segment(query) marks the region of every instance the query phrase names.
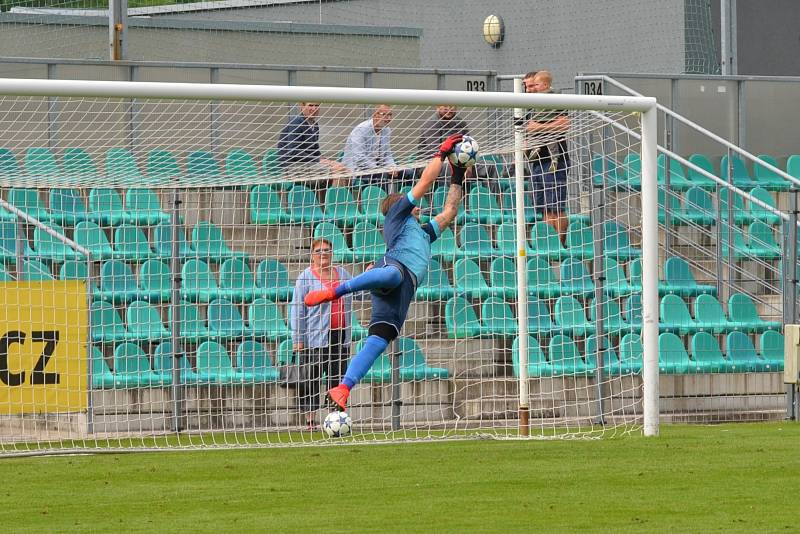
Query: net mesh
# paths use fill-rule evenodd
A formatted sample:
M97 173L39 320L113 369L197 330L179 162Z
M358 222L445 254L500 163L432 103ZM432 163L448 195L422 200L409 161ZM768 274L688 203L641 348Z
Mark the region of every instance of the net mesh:
M531 178L526 178L526 211L518 215L514 209L513 124L510 110L462 107L446 120L432 107L255 102L37 97L0 98L0 180L1 192L5 331L50 330L61 336L49 365L62 376L58 384L38 385L25 381L0 401L0 432L4 454L59 448L233 446L332 443L319 428L328 412L320 395L340 378L341 366L363 346L372 307L368 293L357 293L341 308L345 339L336 345L301 302L302 279L315 265L314 248L332 248L330 260L344 278L362 273L386 251L379 202L390 192L409 190L444 135L464 128L481 143L480 160L469 178L458 218L433 244L428 278L419 286L401 334L353 391L348 408L355 442L473 436L517 437L519 396L518 305L515 218L526 217L531 435L538 437L600 437L640 430L641 413L640 286L628 284L641 254L637 192L604 202L591 193L614 183L617 170L602 161L633 161L640 148L628 129L638 130L637 113L559 111L569 118L569 131L527 137L528 155L559 140L567 149L560 164L566 176L568 226L559 231L532 208ZM391 151L362 150L366 163L354 164L353 131L365 123L373 133L379 117ZM32 369L46 342L12 342L8 370ZM420 204L422 222L441 212L449 181L446 170ZM319 155L305 136L311 123L318 127ZM537 191L555 195L557 185L544 181ZM433 145L421 132L438 123ZM532 109L529 120L554 112Z

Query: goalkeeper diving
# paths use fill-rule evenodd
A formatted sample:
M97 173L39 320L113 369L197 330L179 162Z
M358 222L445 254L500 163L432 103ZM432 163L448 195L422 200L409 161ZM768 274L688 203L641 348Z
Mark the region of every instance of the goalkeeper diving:
M368 336L360 351L351 361L340 384L328 390L327 399L336 408L344 412L350 391L365 375L376 360L399 334L417 287L425 281L431 257L431 245L455 219L462 199L466 167L452 165L452 178L443 210L426 224L420 224L420 201L428 193L439 176L444 161L462 140L462 134L456 134L447 138L427 165L418 181L408 193L391 193L381 201L381 210L385 217L383 233L387 248L386 254L365 272L332 288L327 288L309 292L304 299L306 306L316 306L354 292L370 290L372 307Z

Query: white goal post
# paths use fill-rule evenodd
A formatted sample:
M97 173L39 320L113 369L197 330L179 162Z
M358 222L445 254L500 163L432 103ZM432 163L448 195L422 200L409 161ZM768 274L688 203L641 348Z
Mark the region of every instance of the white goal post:
M498 110L498 116L503 113L502 127L508 129L502 142L478 140L481 145L515 158L506 161L516 161L513 194L517 228L516 274L518 278L516 301L519 350L518 381L519 415L518 436L530 436L528 405L530 396L528 370L528 294L525 213L528 201L526 197L522 153L525 140L523 120L526 110L561 110L572 112L618 113L637 118L641 134L637 155L641 162L641 219L639 224L641 247L641 337L642 355L641 408L644 436L657 436L659 431L658 301L658 203L656 153L657 126L655 98L640 97L555 94L525 94L515 93L290 86L52 80L0 79L0 145L22 153L25 144L4 143L3 138L14 139L14 114L24 110L24 106L15 106L11 99L4 108L4 99L42 98L46 110L47 100L72 99L86 100L89 106L95 100L117 100L145 102L166 106L172 101L199 101L207 103L279 103L318 102L347 109L353 105L365 106L386 104L420 111L438 106L452 106ZM1 188L47 188L47 178L26 176L17 183L6 177ZM135 187L133 183L114 182L109 176L90 177L84 186L114 188ZM425 157L419 153L410 165L416 168L424 167ZM169 140L169 124L163 124L160 142L165 143ZM0 200L0 207L7 207L12 214L16 210L5 195ZM194 185L200 187L227 186L210 180ZM41 226L44 232L52 232L44 223L33 221L30 232ZM61 136L82 135L75 131L60 130ZM452 429L442 422L446 437ZM247 182L248 188L259 182ZM456 424L453 428L470 429ZM87 116L93 112L87 105ZM267 425L266 431L275 430Z

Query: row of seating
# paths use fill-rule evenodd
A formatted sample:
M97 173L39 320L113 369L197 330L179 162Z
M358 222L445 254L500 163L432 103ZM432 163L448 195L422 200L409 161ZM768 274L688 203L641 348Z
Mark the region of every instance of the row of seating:
M239 342L235 350L235 358L231 358L226 346L212 339L199 344L194 352L195 366L191 364L187 354L181 354L175 359L172 342L165 341L155 347L151 358L145 350L136 343L122 342L113 347L113 371L98 346L92 346L92 386L96 389L120 389L169 386L173 384L176 361L181 383L191 385L214 384L224 385L266 383L273 383L279 380L277 366L297 360L290 340L283 341L278 347L277 353L274 357L262 342L251 340ZM397 339L399 376L401 381L413 381L449 378L449 369L429 367L423 352L414 339L401 337ZM365 383L387 383L391 381L392 368L389 354L383 354L375 362L364 378Z
M701 331L718 334L736 331L752 333L781 329L782 322L762 320L752 299L747 294L735 293L729 298L727 315L722 305L714 296L707 294L699 295L694 302L694 317L690 312L687 303L679 296L674 294L666 295L661 299L659 330L683 335ZM445 322L449 338L501 337L511 338L518 334L518 320L511 305L500 297L493 296L484 300L480 306L480 320L475 307L462 297L456 296L447 301L445 309ZM546 302L535 296L529 296L527 310L529 332L539 335L549 336L561 334L583 337L597 331L597 311L594 300L589 300L586 306L573 296L561 296L556 299L551 312ZM640 331L642 322L641 295L635 294L626 299L624 316L618 303L611 299L603 301L603 330L614 335Z
M724 354L715 336L706 332L699 332L693 335L690 342L691 354L686 348L682 340L672 332L659 334L659 372L663 374L778 372L783 370L784 336L778 331L765 331L760 337L760 352L756 350L749 336L741 332L733 332L726 336ZM584 345L584 351L580 351L577 343L570 336L558 335L550 338L546 355L536 336L528 336L528 377L570 376L595 374L597 369L598 336L587 336ZM622 337L616 347L609 345L607 338L603 338L602 358L604 374L612 376L638 374L642 372L643 350L640 334L630 333ZM514 377L519 377L519 338L515 338L512 347L512 360Z
M154 227L152 245L141 228L131 225L120 225L114 231L114 244L110 242L104 230L94 222L83 221L77 224L72 231L73 240L80 245L89 250L93 260L117 259L138 262L153 258L172 258L173 237L171 224L162 222ZM191 242L188 242L182 228L178 232L178 250L181 258L195 257L217 262L230 258L245 258L248 254L234 250L228 245L219 226L207 221L200 221L191 230ZM32 246L24 236L24 256L52 262L63 262L68 260L81 258L82 254L55 237L44 228L35 227L33 231L33 241ZM0 261L7 263L15 261L18 236L18 226L15 222L5 221L0 223ZM57 235L67 236L68 232L61 226L51 223L48 228Z
M621 189L632 189L637 190L641 188L641 162L639 154L629 153L621 163L610 156L595 155L592 159L592 169L596 174L593 181ZM762 165L753 164L753 174L748 169L748 164L738 156L733 156L732 161L733 172L730 181L737 187L748 190L753 187L759 186L769 190L780 191L787 191L792 187L792 183ZM669 158L669 173L670 189L685 191L695 186L708 190L716 189L717 185L713 180L689 167L685 167L673 158ZM710 157L704 154L694 153L687 158L689 162L713 175L729 182L728 155L722 156L718 170L712 162ZM800 179L800 155L790 155L787 159L784 171L791 176ZM658 181L659 185L665 185L667 176L666 169L667 158L662 154L657 159ZM757 156L760 160L780 169L775 157L766 154Z
M745 202L742 196L732 193L727 189L720 190L717 205L711 193L697 186L693 186L682 195L676 191L668 193L660 187L658 194L659 214L659 220L663 225L666 221L666 199L669 198L670 224L674 226L696 225L705 226L714 226L719 219L728 225L732 210L734 224L739 226L750 224L757 221L771 225L778 225L781 221L780 216L753 202ZM761 187L749 189L749 194L768 206L777 209L775 200L769 191ZM728 206L731 195L733 199L732 206Z

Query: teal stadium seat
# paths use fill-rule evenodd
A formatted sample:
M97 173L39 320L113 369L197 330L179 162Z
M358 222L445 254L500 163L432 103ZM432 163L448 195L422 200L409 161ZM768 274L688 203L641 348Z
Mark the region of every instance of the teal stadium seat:
M89 153L83 149L74 147L69 147L64 149L63 155L61 160L64 176L76 182L94 180L101 176L95 163Z
M116 346L114 352L114 374L116 379L115 386L127 389L132 388L138 388L157 387L164 386L163 375L156 373L152 370L148 356L140 346L134 343L123 343Z
M206 262L199 259L190 259L183 264L181 272L182 283L181 290L182 298L195 302L200 302L207 303L223 294L219 287L215 276Z
M772 227L761 221L754 221L748 228L747 251L750 256L765 260L777 260L782 257L781 248L775 237Z
M384 217L380 210L380 205L382 201L387 195L386 191L382 188L378 186L366 186L361 191L360 197L361 211L363 215L363 220L372 224L378 225L383 224Z
M163 222L157 225L154 230L154 246L157 256L163 258L172 258L172 251L173 239L172 235L173 229L170 224ZM185 232L182 226L178 226L177 230L178 242L178 257L185 258L197 257L197 253L188 242L186 238Z
M528 336L527 361L528 377L550 377L553 373L552 367L546 358L536 337L532 336ZM519 337L516 337L512 344L512 361L513 373L516 378L519 378L520 370L519 345L520 344Z
M43 263L39 261L31 259L28 259L23 262L22 268L19 274L21 281L50 281L54 279L49 267Z
M583 359L577 346L571 337L559 334L552 337L548 345L548 358L553 370L553 376L559 376L564 375L569 376L584 375L594 371Z
M351 191L349 187L329 187L325 193L325 207L324 212L326 219L333 221L339 225L345 227L353 227L359 221L363 219L363 215L360 211Z
M247 382L248 377L243 373L233 368L232 362L229 354L223 345L215 341L204 341L197 349L196 355L197 377L202 382L219 384L223 385Z
M533 257L527 260L528 293L544 298L554 298L562 295L562 288L548 260L543 257Z
M721 175L722 179L731 182L737 187L748 190L756 185L751 177L749 172L743 159L736 155L733 156L731 160L732 166L732 175L733 179L729 181L729 173L730 169L728 164L729 160L727 155L723 155L720 164Z
M199 221L192 230L192 247L197 257L207 259L219 263L228 258L243 258L247 256L246 253L232 250L227 244L220 228L214 223L207 221Z
M508 303L501 298L497 297L489 297L483 303L481 309L481 334L488 337L511 338L517 335L518 331L518 326L516 318Z
M637 333L629 333L622 337L619 344L619 354L620 362L619 373L623 375L640 374L642 370L643 362L643 348L640 335Z
M441 234L431 245L431 255L443 262L447 262L452 263L460 253L456 243L455 236L451 228L446 228Z
M95 300L90 307L90 328L92 341L96 343L116 343L128 341L128 333L122 320L113 305L109 302L102 300Z
M744 200L741 195L723 187L719 192L718 199L720 206L720 211L723 222L727 224L730 219L731 215L733 215L734 224L739 226L749 224L751 220L749 212L745 209ZM729 206L729 198L733 199L732 205Z
M149 189L134 189L126 190L125 199L125 207L131 221L136 224L143 225L153 225L161 223L165 223L170 220L170 216L161 210L160 202L158 197L155 192Z
M128 305L126 312L126 320L128 335L128 339L146 342L155 342L167 339L171 336L170 331L163 324L159 312L148 303L144 301L134 301Z
M760 317L755 304L750 296L742 293L735 293L729 296L728 303L729 323L734 329L749 333L760 333L769 330L779 330L783 323L776 321L766 321Z
M420 300L429 301L435 301L440 300L445 301L455 295L455 290L450 281L446 272L442 267L439 261L435 259L431 259L429 265L428 274L425 280L416 290L416 298Z
M225 159L225 175L231 180L239 183L256 181L261 179L258 165L256 161L250 153L240 148L236 148L229 151Z
M492 258L498 256L498 250L492 245L492 240L486 228L482 225L475 223L468 222L463 224L459 234L461 246L459 253L462 257L474 258L478 258L487 260Z
M157 185L174 183L181 179L183 173L176 158L171 152L161 149L155 149L148 152L146 163L146 170L147 178L141 183L152 185ZM148 223L152 225L157 223Z
M186 173L188 178L193 185L214 185L222 176L222 172L218 163L215 157L211 152L203 150L196 150L189 153L186 158Z
M289 222L295 224L312 225L316 223L323 222L326 218L325 214L319 204L315 194L312 190L303 185L297 184L287 194L287 200L286 211L288 215Z
M490 290L491 294L501 296L507 299L516 300L518 292L517 289L517 272L514 260L504 257L498 257L492 261L489 272L490 282Z
M268 185L255 185L250 192L250 215L251 223L255 224L276 225L282 224L290 221L290 218L284 209L278 192Z
M708 331L716 334L720 334L734 329L734 324L730 323L721 304L714 295L703 294L696 297L694 304L694 314L697 328L704 331Z
M99 288L97 279L94 276L89 282L88 277L88 266L86 261L80 260L67 260L60 266L58 279L63 280L77 280L86 282L91 284L91 290L93 298L99 296Z
M101 265L100 274L100 288L99 297L114 303L121 303L130 302L146 296L145 292L141 290L138 284L133 272L128 264L118 260L107 260Z
M550 260L558 260L570 256L570 252L562 246L559 235L552 225L544 222L535 222L531 230L529 245L530 249L530 254L544 257Z
M622 268L617 261L612 258L603 258L603 273L605 277L603 288L606 293L614 297L623 297L632 293L636 293L642 290L641 284L632 284L627 278Z
M595 325L588 321L584 307L577 299L571 296L561 296L556 301L554 309L555 323L559 332L572 336L582 337L595 332Z
M107 178L111 179L118 187L139 187L147 182L140 170L135 158L129 150L122 148L112 148L107 151L105 161L105 170Z
M553 322L550 310L546 303L535 296L529 296L528 301L528 330L531 334L544 336L551 335L553 332L561 330Z
M768 371L769 369L766 361L760 358L754 347L749 335L739 331L729 332L726 338L725 344L726 350L726 357L733 372L751 372Z
M274 258L264 258L258 265L256 271L256 288L255 292L257 296L264 297L276 301L290 301L293 295L294 285L290 280L287 268L282 262Z
M713 200L709 192L702 188L697 186L692 186L685 194L684 208L678 217L689 224L704 226L712 226L716 224L717 212L714 206Z
M620 361L616 351L610 344L606 336L601 337L593 334L589 336L585 339L584 352L584 360L591 371L599 372L599 368L597 364L598 344L602 347L600 351L602 354L602 374L606 376L616 376L620 374ZM598 343L598 339L602 339L601 343Z
M224 341L245 338L251 335L250 329L246 326L239 310L232 302L224 298L217 298L210 302L207 309L208 323L208 329L213 339Z
M659 327L660 330L678 333L680 335L686 335L701 329L712 330L714 325L713 325L711 316L702 326L692 317L687 304L680 295L672 294L668 294L663 297L660 302L659 316L660 320Z
M753 221L759 221L771 225L776 225L782 222L781 216L774 212L778 211L776 207L775 199L769 191L763 187L755 187L749 191L751 196L767 205L775 211L771 211L759 205L752 201L748 201L749 218Z
M61 169L54 155L49 148L43 147L31 147L26 150L24 158L24 163L25 171L29 179L35 180L40 187L51 187L60 183L63 177Z
M16 252L18 233L17 223L10 221L0 221L0 262L5 263L16 263ZM23 253L30 253L31 251L26 239L23 245Z
M761 187L770 191L787 191L791 188L791 183L780 176L775 172L762 165L754 163L754 181ZM776 159L769 155L763 154L758 156L759 160L769 164L779 169Z
M119 386L114 375L111 371L105 359L101 350L96 346L92 346L91 350L92 380L92 389L112 389ZM119 387L123 384L120 382Z
M767 330L760 335L760 357L765 363L768 371L781 372L784 370L784 336L781 332L773 330Z
M692 273L688 263L683 259L679 257L671 257L666 260L664 267L665 281L664 289L668 292L677 294L684 297L696 296L702 294L710 294L715 295L717 291L715 286L698 284Z
M691 181L693 185L706 190L715 190L717 186L715 181L690 167L687 167L687 178ZM688 158L689 162L711 175L718 176L708 156L702 154L694 153Z
M481 325L471 304L461 296L455 296L448 300L445 306L445 321L449 338L471 338L478 337L481 332Z
M140 266L138 274L140 291L144 299L150 302L169 302L172 298L172 274L168 265L160 260L155 259L151 259L146 261Z
M569 256L585 259L591 259L594 255L594 240L591 229L582 222L573 222L568 225L566 240L566 246Z
M587 298L594 295L595 287L594 283L585 265L580 259L574 258L568 258L562 262L560 270L560 291L562 295L572 295Z
M248 306L248 329L249 333L258 338L264 338L270 341L280 341L291 337L291 333L279 308L273 301L265 298L257 298Z
M371 223L360 222L355 225L352 238L353 242L352 250L354 261L371 262L378 260L385 254L386 246L381 232Z
M456 293L460 295L465 295L472 299L477 299L487 297L494 293L486 281L479 265L471 259L463 258L456 261L453 268L454 276L454 285Z
M234 302L251 302L255 297L257 290L255 282L255 278L249 266L248 262L240 258L231 258L224 261L220 267L219 278L220 293Z
M261 166L262 174L269 180L271 185L277 189L288 190L294 186L294 183L289 181L278 181L282 176L283 172L278 159L278 154L276 149L273 148L266 150L262 158Z
M641 249L631 246L627 230L621 225L615 221L605 221L603 224L603 231L604 235L603 242L604 253L619 260L626 260L635 258L641 256Z
M178 322L178 330L180 338L185 341L191 343L198 343L211 338L212 336L206 324L205 320L201 318L200 311L194 304L185 301L181 301L178 306L179 319ZM174 307L169 307L169 324L172 324L173 318L172 312Z
M603 309L603 330L612 334L619 335L641 330L641 324L633 325L628 322L622 314L619 303L615 300L611 299L603 299L601 302ZM593 299L589 305L590 322L597 324L597 304Z
M447 368L433 367L428 366L424 352L422 350L414 339L406 337L401 337L397 339L399 354L399 369L400 379L404 381L439 380L445 380L449 378L449 371Z
M115 257L114 251L104 231L96 223L88 221L81 221L76 226L74 230L74 241L79 245L87 249L93 260L106 260Z
M61 225L66 226L75 226L78 222L91 220L84 200L79 190L70 188L52 188L49 194L49 206L52 220Z
M692 182L687 178L685 170L679 162L673 158L668 158L663 154L659 154L657 158L657 167L658 185L666 185L666 171L667 161L669 161L669 182L670 190L677 191L686 191L692 186Z
M236 355L236 367L243 376L245 382L260 383L266 383L277 382L279 378L279 373L273 364L268 351L261 342L250 340L245 340L237 346Z
M33 249L26 252L26 255L39 259L60 263L66 260L77 259L81 256L76 251L43 229L37 226L34 230ZM51 231L60 236L64 236L65 232L64 228L56 224L51 224L49 227Z
M707 332L698 332L691 337L691 353L688 372L693 373L718 373L727 372L731 369L723 355L716 337Z
M146 235L140 227L135 226L128 224L123 224L114 229L114 257L120 259L135 262L143 262L157 256L151 247Z
M496 227L496 244L497 254L501 256L506 256L513 257L517 255L516 232L516 223L512 222L503 222ZM527 243L525 246L527 252Z
M513 220L514 215L512 211L503 212L498 204L495 196L487 187L480 185L475 185L467 194L466 202L467 208L465 214L465 221L470 222L484 224L499 224L507 220Z
M123 200L119 193L114 189L108 188L92 188L89 193L89 218L93 221L105 226L113 226L128 222L131 222L132 218L124 208Z
M676 334L670 332L660 333L658 340L659 344L659 372L663 374L686 374L689 370L689 357L682 341Z

